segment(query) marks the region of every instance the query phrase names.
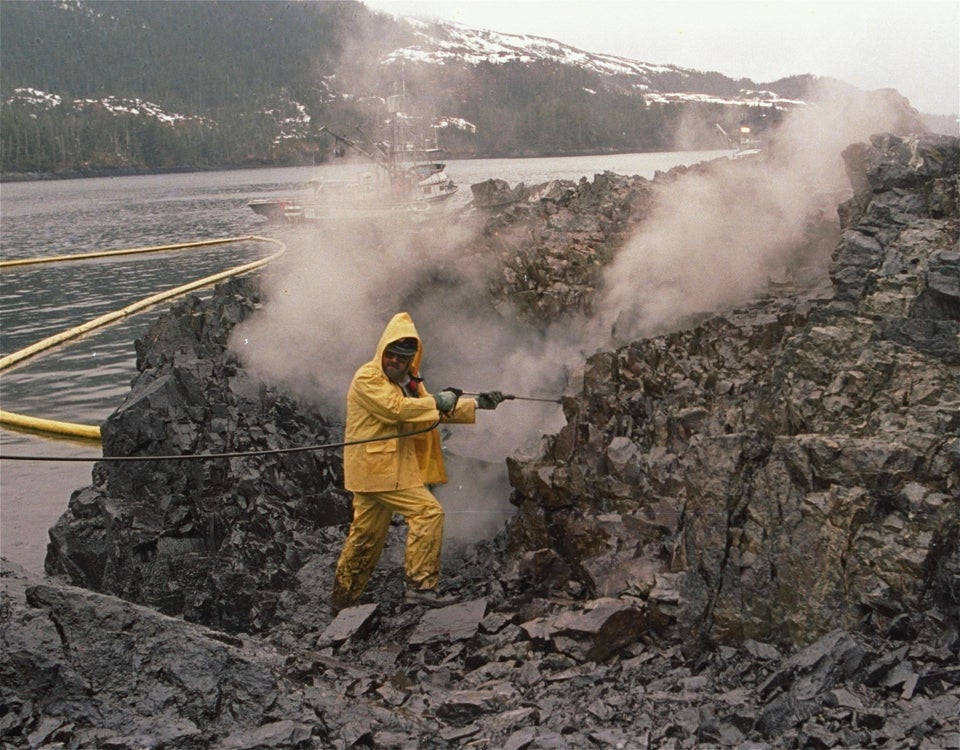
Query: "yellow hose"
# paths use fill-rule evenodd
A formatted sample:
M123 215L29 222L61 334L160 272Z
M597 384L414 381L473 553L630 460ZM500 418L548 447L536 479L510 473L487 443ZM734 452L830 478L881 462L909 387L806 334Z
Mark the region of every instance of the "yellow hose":
M0 409L0 425L65 436L96 440L100 440L100 426L64 422L28 416L6 411Z
M27 358L95 329L110 324L158 303L216 283L224 279L254 270L280 257L286 250L285 244L279 240L256 236L246 236L235 238L202 241L161 246L99 252L39 259L1 262L0 267L58 261L69 261L119 255L175 250L246 241L256 241L270 243L280 247L279 251L265 258L235 267L144 298L116 311L110 312L30 345L0 359L0 372ZM91 439L100 439L100 430L98 426L76 424L26 416L0 410L0 425L24 428L31 430Z
M226 238L166 245L113 250L66 255L19 259L4 261L0 261L0 268L49 263L75 261L124 255L159 252L226 244L260 238L248 236L233 238Z

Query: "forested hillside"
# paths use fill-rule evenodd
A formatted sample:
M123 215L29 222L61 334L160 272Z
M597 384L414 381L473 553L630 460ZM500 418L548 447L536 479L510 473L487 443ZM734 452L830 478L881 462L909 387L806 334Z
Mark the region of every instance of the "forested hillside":
M151 167L208 166L270 159L271 144L277 133L277 120L297 113L285 111L296 101L314 109L308 115L323 116L330 94L325 82L332 75L358 15L370 16L359 3L245 2L91 2L68 4L14 0L0 4L0 78L5 104L2 115L3 171L135 165ZM60 97L58 107L13 94L24 87ZM132 111L146 101L158 107L167 117ZM112 96L106 106L99 100Z
M538 155L673 148L681 128L694 138L681 146L724 147L713 123L776 116L776 109L645 100L628 81L618 83L585 69L550 61L435 65L383 61L387 52L414 42L412 28L355 2L182 0L177 2L5 0L0 4L0 127L3 173L178 169L320 162L329 157L335 143L320 128L356 134L369 125L371 97L385 97L403 85L410 100L426 114L463 118L477 129L446 129L442 144L450 155ZM660 90L697 90L723 97L751 84L712 73L679 75L668 71L656 82ZM791 95L802 93L804 78L780 82Z

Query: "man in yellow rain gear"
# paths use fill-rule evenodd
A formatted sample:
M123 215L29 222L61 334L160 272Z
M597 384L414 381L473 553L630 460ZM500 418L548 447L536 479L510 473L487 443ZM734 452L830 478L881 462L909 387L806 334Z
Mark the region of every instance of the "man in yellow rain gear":
M447 482L438 427L404 437L395 436L420 431L437 422L475 423L475 409L494 409L504 398L498 390L479 394L476 398L460 398L452 389L430 395L419 376L424 348L411 318L406 312L395 315L385 328L373 359L360 367L354 375L347 397L344 460L344 484L353 494L353 520L337 565L331 602L334 611L353 606L364 592L381 554L394 512L404 517L408 525L404 567L407 584L405 602L430 606L449 603L437 594L445 511L427 486Z

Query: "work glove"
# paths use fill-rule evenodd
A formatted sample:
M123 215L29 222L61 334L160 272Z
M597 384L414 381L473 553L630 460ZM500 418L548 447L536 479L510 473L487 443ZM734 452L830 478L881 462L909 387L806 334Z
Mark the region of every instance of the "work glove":
M504 399L504 395L499 391L489 391L477 394L476 403L478 409L491 410L495 409Z
M443 390L438 393L433 395L436 404L436 408L443 414L448 414L455 408L458 398L457 394L449 390Z

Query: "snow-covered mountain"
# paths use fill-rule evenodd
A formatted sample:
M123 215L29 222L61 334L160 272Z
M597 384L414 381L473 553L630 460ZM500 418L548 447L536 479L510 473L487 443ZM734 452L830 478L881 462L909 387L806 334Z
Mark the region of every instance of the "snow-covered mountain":
M719 94L717 88L736 88L736 81L717 73L706 73L671 65L650 63L602 53L588 52L549 38L526 34L520 35L480 29L453 22L441 21L425 21L410 17L400 17L412 30L418 42L389 51L381 61L386 64L403 61L442 65L457 63L463 64L550 63L572 66L598 74L608 86L642 96L650 102L712 102L720 104L736 104L749 103L754 105L788 108L804 102L771 91L752 87L738 88L735 92Z
M97 98L71 99L67 104L72 113L81 113L99 110L107 114L143 117L168 125L189 122L205 123L207 118L191 115L186 115L167 111L157 104L141 99L109 95ZM51 110L64 106L64 99L60 95L29 87L14 88L11 93L3 98L3 106L30 108L35 111Z

